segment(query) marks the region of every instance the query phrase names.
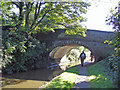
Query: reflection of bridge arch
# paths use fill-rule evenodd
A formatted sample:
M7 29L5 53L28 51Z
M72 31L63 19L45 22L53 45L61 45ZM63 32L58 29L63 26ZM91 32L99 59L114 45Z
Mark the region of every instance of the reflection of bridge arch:
M93 54L95 57L95 61L100 60L98 59L103 58L107 56L109 52L110 52L114 49L103 42L106 40L109 40L112 33L113 34L112 32L99 31L89 30L87 31L87 35L86 37L76 36L65 36L62 32L62 36L61 34L59 35L58 36L53 42L52 40L52 44L51 49L53 49L59 46L74 45L84 46L84 47L89 49Z

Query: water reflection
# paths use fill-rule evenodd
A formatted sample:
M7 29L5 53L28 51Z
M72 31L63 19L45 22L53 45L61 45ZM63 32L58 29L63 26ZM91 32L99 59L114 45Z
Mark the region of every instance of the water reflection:
M2 77L0 77L2 81L0 81L2 83L2 87L9 88L19 88L17 87L22 88L31 88L29 87L33 88L37 88L43 85L47 82L54 78L54 77L58 75L63 71L61 70L56 68L55 70L45 69L41 69L33 70L25 72L17 73L11 75L7 75L3 74Z
M3 87L7 85L13 85L18 84L22 82L25 82L27 80L15 79L11 79L2 77L1 81L2 79L1 84L2 82L2 87Z

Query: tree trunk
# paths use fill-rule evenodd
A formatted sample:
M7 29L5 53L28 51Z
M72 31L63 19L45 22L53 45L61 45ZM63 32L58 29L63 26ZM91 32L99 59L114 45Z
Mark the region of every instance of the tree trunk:
M21 28L22 23L23 19L23 10L24 2L19 2L19 19L18 30L22 29Z

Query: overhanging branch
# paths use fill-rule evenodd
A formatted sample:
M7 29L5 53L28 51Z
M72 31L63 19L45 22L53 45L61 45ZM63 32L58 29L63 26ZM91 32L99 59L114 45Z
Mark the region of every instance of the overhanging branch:
M13 2L12 3L14 4L18 7L20 7L17 3Z
M53 10L55 9L51 9L47 11L46 11L39 21L37 22L34 28L32 28L32 30L36 28L37 25L38 27L38 23L39 25L44 18L48 12Z

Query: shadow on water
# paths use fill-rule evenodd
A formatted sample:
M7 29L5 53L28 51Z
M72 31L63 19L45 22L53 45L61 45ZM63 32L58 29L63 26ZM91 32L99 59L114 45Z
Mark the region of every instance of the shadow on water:
M21 79L28 80L32 80L45 81L50 81L50 77L54 77L56 75L53 75L55 71L48 69L35 69L37 70L32 70L30 71L17 73L9 75L7 75L3 74L2 77L9 78ZM59 71L60 71L60 70L59 69Z
M53 70L47 69L35 69L37 70L33 70L25 72L16 73L9 75L2 74L2 78L1 76L0 78L2 81L2 85L3 87L7 85L12 85L19 84L24 82L28 82L28 81L32 80L32 83L34 81L38 82L39 81L44 84L46 83L44 82L47 82L54 78L56 76L60 74L61 72L62 74L62 70L58 69Z

